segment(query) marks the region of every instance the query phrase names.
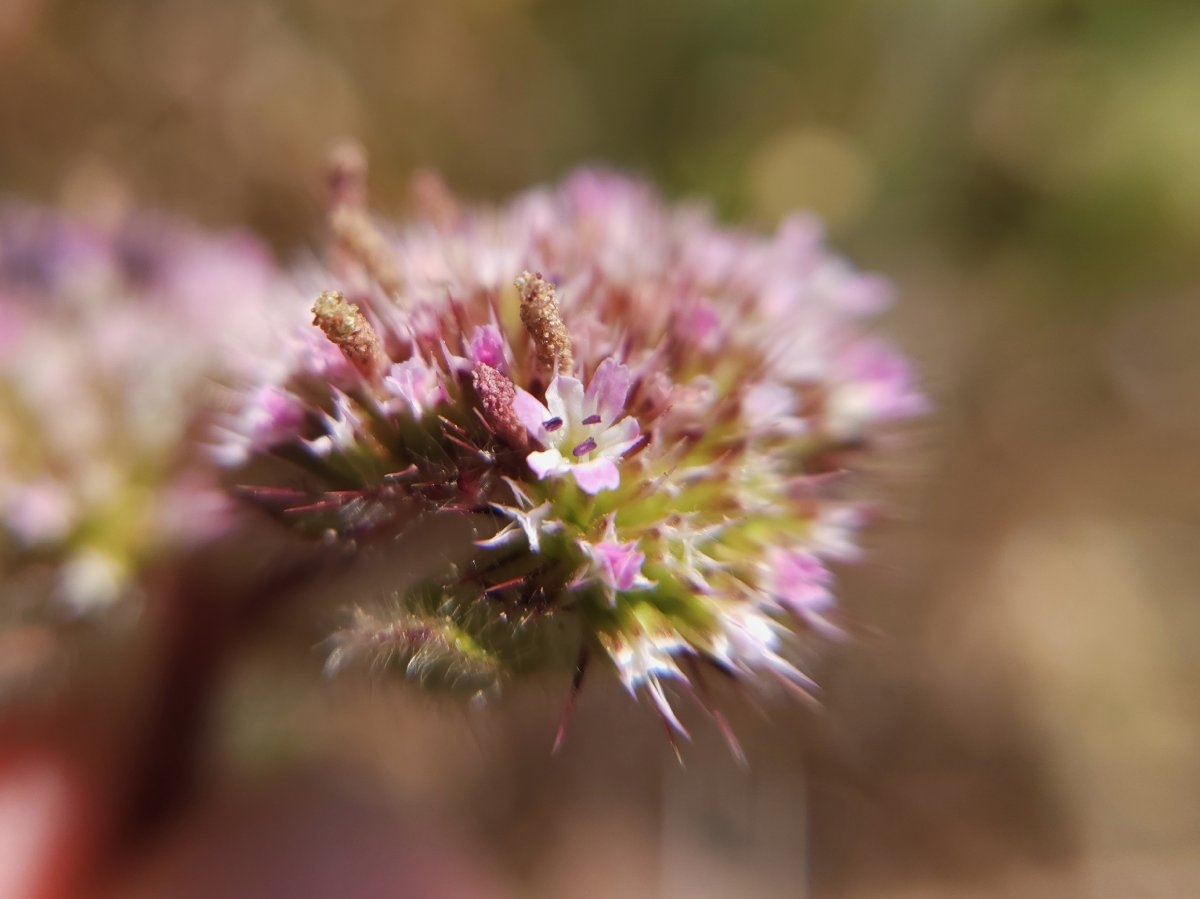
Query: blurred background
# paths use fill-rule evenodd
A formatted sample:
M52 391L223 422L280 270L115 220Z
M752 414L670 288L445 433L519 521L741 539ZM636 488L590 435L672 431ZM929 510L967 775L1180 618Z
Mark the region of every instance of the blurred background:
M871 482L892 513L871 530L869 562L842 574L841 599L873 636L829 651L815 673L826 689L820 709L772 698L733 715L751 764L741 769L702 719L679 766L652 715L597 679L584 691L562 756L549 757L565 683L522 685L481 709L377 680L323 682L315 616L286 615L224 655L203 723L189 743L199 771L180 801L103 880L112 895L486 895L552 897L1166 897L1200 895L1200 455L1200 10L1194 2L1103 0L839 0L676 0L395 2L331 0L0 0L0 191L90 213L149 205L217 226L246 226L264 234L284 261L318 245L324 212L320 173L332 142L355 136L370 153L372 206L385 215L404 211L413 170L430 166L466 196L494 199L593 161L643 172L672 197L711 197L723 216L769 228L790 208L813 208L850 259L894 278L901 299L881 326L913 356L938 411L907 431L906 450ZM108 711L93 706L71 733L80 744Z

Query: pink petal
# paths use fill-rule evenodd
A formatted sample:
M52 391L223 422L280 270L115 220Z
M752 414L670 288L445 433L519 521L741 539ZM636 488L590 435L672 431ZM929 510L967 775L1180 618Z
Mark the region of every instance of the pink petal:
M517 416L520 421L532 437L538 438L542 431L543 423L552 417L550 411L534 397L522 388L517 387L513 405Z
M76 517L76 503L64 487L52 480L47 479L15 489L7 509L3 510L6 525L22 543L31 544L54 541L66 536Z
M404 402L413 416L420 417L445 399L446 395L437 372L420 357L414 357L399 363L393 364L384 380L385 389L390 393Z
M505 346L504 339L498 329L492 325L486 325L475 328L471 338L468 353L471 360L475 363L484 363L507 375L507 363L504 350Z
M763 382L749 387L743 395L742 412L747 424L752 428L768 428L794 413L796 408L796 396L793 390L777 382Z
M828 588L833 576L815 556L807 552L776 549L769 554L768 561L773 569L773 590L779 602L799 615L806 616L810 609L824 609L832 605L833 600Z
M602 423L606 425L611 424L618 418L623 409L631 384L631 375L628 367L617 362L610 357L604 360L597 369L586 391L587 399L592 402L601 415Z
M893 298L893 291L889 282L883 278L872 274L855 273L848 278L842 288L841 305L853 314L866 315L876 314L889 306Z
M581 489L592 496L606 489L614 489L619 485L620 477L616 464L609 459L602 458L571 466L576 481Z
M711 352L717 347L722 325L721 319L711 305L703 302L695 302L678 317L674 326L675 333L684 341L703 351Z
M644 553L638 551L636 540L625 543L613 542L598 543L594 546L593 551L600 563L605 576L611 586L622 591L631 589L639 576L645 559Z

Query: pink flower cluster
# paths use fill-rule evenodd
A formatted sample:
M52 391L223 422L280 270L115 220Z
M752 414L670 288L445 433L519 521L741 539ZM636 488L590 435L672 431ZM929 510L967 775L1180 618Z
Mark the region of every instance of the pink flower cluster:
M28 563L52 564L57 596L79 611L105 605L125 595L140 569L159 553L208 533L219 521L224 501L199 438L206 415L221 404L213 376L226 369L235 348L259 341L278 274L260 242L240 234L207 235L176 222L138 216L111 223L86 223L40 207L0 207L0 574L10 574Z
M379 223L363 209L361 189L335 196L331 219L334 242L326 268L298 273L313 289L315 326L291 345L305 347L246 386L244 408L229 425L227 459L253 461L257 479L275 463L278 476L249 486L247 494L315 532L338 534L362 551L389 546L428 516L462 516L478 534L469 560L400 593L392 617L362 613L334 640L337 663L386 647L389 658L411 661L419 649L412 634L433 633L451 671L455 661L501 676L546 665L606 660L631 692L647 694L673 731L683 732L666 690L699 687L706 670L775 678L806 691L813 686L792 660L805 635L839 636L831 562L853 561L866 510L840 496L841 475L863 455L881 451L880 430L925 408L906 361L862 325L890 301L887 285L828 252L812 219L791 217L771 237L722 227L702 205L669 205L645 184L607 171L580 171L556 187L534 189L497 208L466 205L435 181L424 185L425 208L400 228Z

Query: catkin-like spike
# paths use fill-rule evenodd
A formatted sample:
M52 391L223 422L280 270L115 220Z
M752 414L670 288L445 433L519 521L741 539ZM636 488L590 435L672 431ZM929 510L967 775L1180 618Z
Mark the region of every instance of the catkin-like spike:
M330 227L339 247L357 261L386 294L394 299L399 297L402 291L402 283L394 261L391 249L365 209L348 205L334 209L330 217Z
M348 302L339 291L326 291L319 295L312 307L313 324L320 328L328 339L339 347L346 359L368 380L376 380L388 362L378 336L371 324L357 306Z
M527 430L518 418L514 405L516 394L515 386L505 375L485 363L479 363L472 372L473 385L480 401L484 418L499 438L516 449L526 449L529 441Z
M448 616L415 614L404 612L390 614L383 610L373 611L357 608L347 626L334 634L329 642L330 652L325 665L326 674L334 674L352 665L365 663L376 669L399 665L411 677L431 686L476 688L495 680L500 674L495 658L476 643L460 625Z
M538 361L546 369L557 369L562 375L570 375L573 368L573 356L571 339L561 317L554 285L543 278L541 274L524 271L514 282L521 298L520 313L522 322L533 340Z

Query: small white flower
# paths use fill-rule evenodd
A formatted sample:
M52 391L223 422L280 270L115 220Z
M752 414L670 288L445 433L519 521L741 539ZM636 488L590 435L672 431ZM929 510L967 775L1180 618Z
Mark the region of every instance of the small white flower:
M385 409L392 414L404 412L418 419L448 398L438 372L420 357L415 356L405 361L391 365L383 381L383 386L390 398L385 404Z
M532 437L547 449L528 454L527 462L539 479L571 474L582 490L590 494L617 488L620 478L616 463L640 441L641 433L637 420L631 417L621 418L631 382L629 368L607 357L597 369L586 391L579 379L560 375L554 378L547 389L545 406L522 388L516 391L515 410Z
M619 591L643 590L653 587L654 583L643 575L642 568L646 558L645 553L640 551L637 540L621 542L617 538L614 515L607 518L604 539L597 541L582 539L577 541L579 547L592 563L592 570L608 595L610 603L616 605L615 593Z

